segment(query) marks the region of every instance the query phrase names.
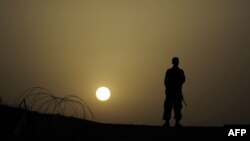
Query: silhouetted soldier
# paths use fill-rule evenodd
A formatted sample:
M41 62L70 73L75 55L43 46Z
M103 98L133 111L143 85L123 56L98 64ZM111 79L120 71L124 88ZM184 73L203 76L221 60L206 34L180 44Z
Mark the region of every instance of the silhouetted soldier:
M177 57L173 57L172 61L173 67L167 70L165 77L165 81L164 82L166 89L165 91L166 97L164 105L164 111L163 120L165 120L165 124L164 125L165 127L169 127L169 121L171 118L171 113L173 107L175 115L174 117L176 121L175 124L176 127L181 127L180 121L182 118L181 110L182 108L182 101L183 97L182 92L182 86L185 81L185 78L184 71L178 67L179 63L179 59Z

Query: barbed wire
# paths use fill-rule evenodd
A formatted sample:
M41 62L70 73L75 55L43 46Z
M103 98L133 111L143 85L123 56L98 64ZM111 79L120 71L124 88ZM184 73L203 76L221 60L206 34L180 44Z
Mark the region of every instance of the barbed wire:
M58 114L62 115L73 116L77 118L81 118L86 119L87 115L88 116L93 119L94 119L94 117L93 113L90 108L84 100L74 95L69 95L62 97L58 97L53 94L49 89L41 87L32 87L27 89L18 97L14 103L14 106L19 106L20 108L24 108L31 111L36 111L41 113L52 114Z

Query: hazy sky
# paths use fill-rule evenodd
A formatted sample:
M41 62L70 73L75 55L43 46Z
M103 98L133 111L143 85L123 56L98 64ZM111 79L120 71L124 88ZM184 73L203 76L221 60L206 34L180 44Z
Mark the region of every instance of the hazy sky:
M171 67L171 58L177 55L180 59L180 67L185 71L186 79L183 91L188 106L183 108L183 117L182 124L187 125L221 125L229 123L250 124L250 59L250 0L88 0L84 1L42 0L0 0L0 95L5 103L10 103L19 96L22 91L33 86L41 86L49 89L59 96L70 94L77 95L86 101L95 115L95 121L108 123L162 125L163 105L165 98L164 78L166 69ZM111 98L105 102L98 101L95 96L95 91L100 86L108 86L111 91Z

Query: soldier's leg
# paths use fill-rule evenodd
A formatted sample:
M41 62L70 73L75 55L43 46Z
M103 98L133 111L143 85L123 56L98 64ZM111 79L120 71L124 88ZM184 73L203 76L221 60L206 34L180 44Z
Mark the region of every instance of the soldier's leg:
M164 124L167 126L169 126L169 121L171 117L171 114L173 106L173 99L169 97L166 97L164 104L164 110L163 121L164 119L166 123Z
M177 99L174 103L174 109L175 117L174 117L176 121L176 125L175 123L176 126L181 126L180 121L182 119L182 115L181 111L182 107L182 100L181 99Z

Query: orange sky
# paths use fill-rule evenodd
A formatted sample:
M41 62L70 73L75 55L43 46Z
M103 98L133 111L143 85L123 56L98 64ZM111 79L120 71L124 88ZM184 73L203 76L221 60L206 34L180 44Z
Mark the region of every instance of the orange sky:
M250 91L249 87L250 81L250 65L249 61L250 51L250 0L184 0L180 1L162 0L103 0L69 1L57 0L53 1L47 0L39 1L27 0L23 1L13 0L0 0L0 7L0 95L6 103L11 103L24 90L33 86L41 86L49 89L59 96L74 94L85 100L89 105L96 117L95 121L109 123L162 125L163 102L165 98L163 81L166 69L171 67L171 58L177 55L180 59L180 66L185 72L187 79L183 89L188 106L183 108L183 125L221 125L229 123L250 124L250 115L248 107L250 107ZM106 86L110 88L112 94L110 100L106 102L101 102L96 99L95 92L99 86Z

